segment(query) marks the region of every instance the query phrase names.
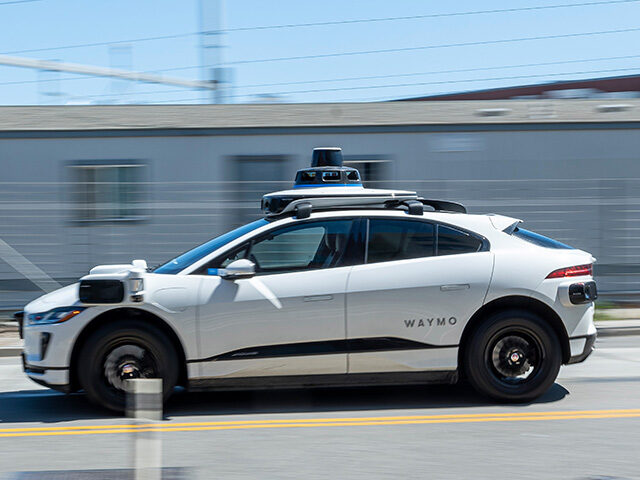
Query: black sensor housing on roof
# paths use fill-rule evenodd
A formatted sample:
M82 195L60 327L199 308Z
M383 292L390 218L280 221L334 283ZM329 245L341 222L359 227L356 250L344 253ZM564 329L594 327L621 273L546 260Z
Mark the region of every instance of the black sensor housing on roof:
M312 156L312 160L311 167L343 167L343 157L341 148L337 147L322 147L320 148L314 148Z
M342 150L337 147L326 147L313 149L311 168L298 170L295 180L294 188L329 186L362 186L360 174L357 169L343 166Z

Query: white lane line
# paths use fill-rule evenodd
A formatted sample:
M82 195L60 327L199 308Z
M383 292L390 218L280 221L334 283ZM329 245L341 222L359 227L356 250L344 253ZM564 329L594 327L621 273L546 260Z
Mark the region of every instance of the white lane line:
M29 260L0 238L0 258L33 283L47 293L61 288L62 286Z

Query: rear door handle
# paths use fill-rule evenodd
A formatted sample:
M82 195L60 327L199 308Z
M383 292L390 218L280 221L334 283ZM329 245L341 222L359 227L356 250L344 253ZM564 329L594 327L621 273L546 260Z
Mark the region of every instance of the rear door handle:
M441 291L452 291L469 289L470 288L470 284L451 284L447 285L441 285L440 288Z
M305 296L304 298L304 302L326 301L332 300L333 299L333 295L317 295L313 296Z

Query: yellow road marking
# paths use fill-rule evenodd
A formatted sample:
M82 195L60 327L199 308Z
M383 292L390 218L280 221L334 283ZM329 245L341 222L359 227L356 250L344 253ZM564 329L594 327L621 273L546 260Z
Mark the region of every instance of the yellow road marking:
M104 434L146 432L169 432L277 428L298 428L344 426L375 426L421 424L502 422L527 421L589 419L640 418L640 409L612 409L606 410L528 412L430 415L412 416L349 417L339 418L247 420L227 421L167 423L149 424L86 425L81 426L41 427L9 428L0 429L0 437L13 437Z

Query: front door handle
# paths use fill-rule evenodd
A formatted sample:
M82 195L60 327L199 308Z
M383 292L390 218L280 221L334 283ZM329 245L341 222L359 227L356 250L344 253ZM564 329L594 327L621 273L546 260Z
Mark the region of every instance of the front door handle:
M304 302L326 301L332 300L333 299L333 295L317 295L313 296L305 296L304 298Z
M447 285L441 285L440 288L441 291L452 291L469 289L470 288L470 284L451 284Z

